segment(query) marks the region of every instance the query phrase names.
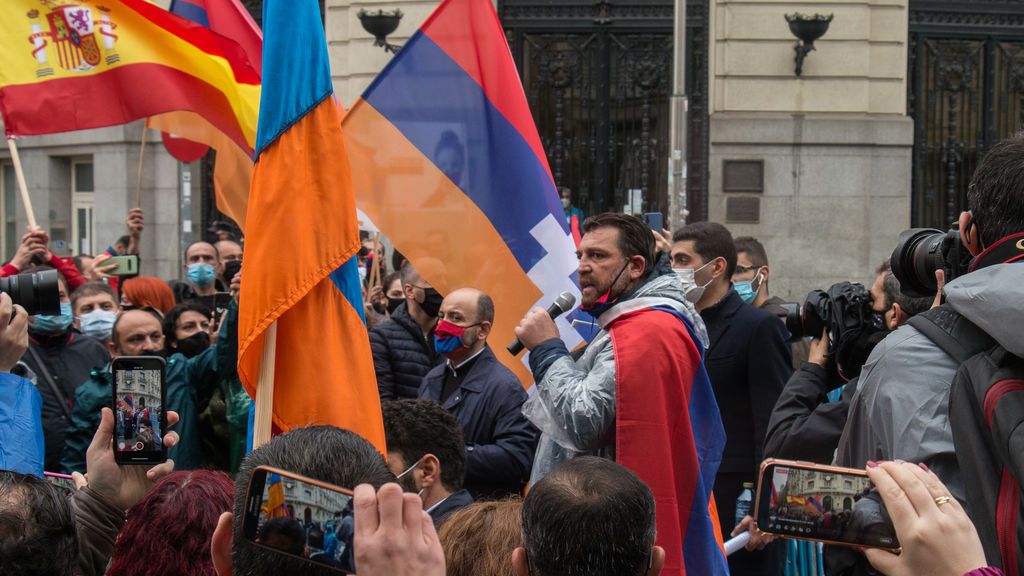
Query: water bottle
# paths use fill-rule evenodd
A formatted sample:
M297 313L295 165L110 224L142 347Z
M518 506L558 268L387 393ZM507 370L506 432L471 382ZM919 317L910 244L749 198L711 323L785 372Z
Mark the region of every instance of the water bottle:
M744 483L742 488L744 488L736 502L735 519L735 524L739 525L746 516L750 515L753 499L753 483Z

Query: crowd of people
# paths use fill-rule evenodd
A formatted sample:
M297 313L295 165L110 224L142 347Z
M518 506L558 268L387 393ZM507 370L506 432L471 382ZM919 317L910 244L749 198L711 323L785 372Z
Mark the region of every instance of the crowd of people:
M635 216L607 213L585 218L567 190L560 195L578 249L581 307L601 329L583 348L569 350L547 310L526 313L514 333L529 352L532 391L494 355L489 342L499 302L472 286L441 293L430 284L445 264L425 258L413 264L366 236L359 264L388 453L352 432L324 425L293 429L252 450L246 446L251 402L237 375L237 315L244 241L228 227L186 247L180 279L120 276L109 258L138 253L145 217L138 208L128 212L126 234L100 255L65 259L51 253L46 231L32 228L0 275L57 270L61 314L29 316L4 293L0 298L0 434L17 425L42 427L45 471L72 475L74 491L14 469L0 472L0 573L29 575L172 574L335 574L347 553L361 576L409 574L496 575L784 574L785 543L757 529L754 511L737 513L737 502L770 457L863 469L877 490L862 498L885 503L902 551L826 546L827 574L1021 574L1019 526L1006 524L1003 495L1015 514L1019 505L1020 442L984 453L956 449L967 439L987 447L986 439L963 432L971 411L952 401L978 354L1009 375L1024 355L1020 291L1024 273L1024 135L993 146L976 170L959 223L959 241L973 259L968 272L947 282L939 271L936 295L909 297L889 262L880 265L869 288L843 282L822 293L866 306L854 323L801 336L788 322L808 320L769 292L772 269L763 244L710 221L655 232ZM250 538L243 526L252 474L264 465L353 491L352 522L342 544L341 521L312 521L294 508ZM157 410L126 397L113 404L112 359L156 354L166 359L165 404ZM121 443L167 446L169 461L152 466L118 465L112 451ZM689 542L700 531L713 543L749 531L747 548L726 558L718 545L695 553ZM39 423L20 421L3 406L37 390ZM985 401L988 421L1020 422L1021 411L998 400ZM276 531L302 534L291 551L268 545ZM685 488L708 507L676 506ZM780 515L797 519L806 509L782 507ZM844 523L830 512L814 522ZM0 446L4 464L15 446Z

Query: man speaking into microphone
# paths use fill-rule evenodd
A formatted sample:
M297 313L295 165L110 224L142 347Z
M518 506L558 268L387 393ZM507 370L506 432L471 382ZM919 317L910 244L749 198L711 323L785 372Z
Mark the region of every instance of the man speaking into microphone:
M601 329L577 362L573 360L548 312L540 308L530 311L515 330L518 340L531 352L529 360L537 389L524 405L523 412L541 432L531 477L534 484L565 461L580 455L595 454L610 458L632 470L651 488L656 502L657 544L664 552L664 574L728 574L711 491L726 439L714 395L702 361L707 339L703 323L687 296L683 281L670 269L667 255L658 260L654 234L638 217L608 212L586 220L578 250L581 308L595 317Z

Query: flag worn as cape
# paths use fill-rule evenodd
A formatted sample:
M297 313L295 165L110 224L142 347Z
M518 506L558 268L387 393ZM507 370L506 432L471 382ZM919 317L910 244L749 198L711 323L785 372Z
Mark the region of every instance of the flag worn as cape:
M684 317L670 308L656 307L623 314L609 326L616 363L616 461L634 472L651 488L656 502L657 544L666 550L665 575L713 576L729 574L711 492L725 445L725 434L714 393L703 365L702 352L694 343L699 340Z
M255 398L266 329L277 321L276 372L273 405L273 423L283 431L311 424L328 424L352 430L385 452L379 397L366 328L356 255L361 246L345 144L335 104L325 38L317 0L264 0L264 32L263 83L256 151L257 155L249 199L239 319L239 374L246 389Z
M32 474L42 478L44 470L44 455L45 445L41 417L42 399L37 389L30 381L10 373L0 373L0 470L10 470L26 474Z

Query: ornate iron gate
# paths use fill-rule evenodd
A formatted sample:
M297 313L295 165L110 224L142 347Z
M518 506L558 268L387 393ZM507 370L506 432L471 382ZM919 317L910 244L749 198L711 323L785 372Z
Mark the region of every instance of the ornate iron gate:
M668 179L670 148L670 105L673 71L673 0L586 1L582 0L499 0L499 12L557 185L572 188L574 203L588 214L622 210L630 201L630 190L642 190L644 211L668 212ZM706 215L707 165L707 0L697 0L688 4L688 42L687 92L690 97L688 206L695 219Z
M971 175L986 151L996 142L1020 130L1024 119L1024 2L1007 0L976 0L970 1L910 0L910 12L908 113L915 119L912 225L946 229L966 207L966 194Z

